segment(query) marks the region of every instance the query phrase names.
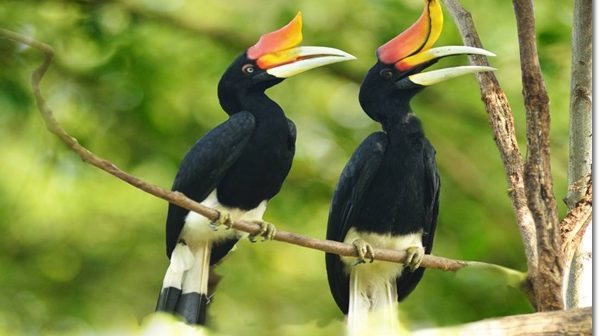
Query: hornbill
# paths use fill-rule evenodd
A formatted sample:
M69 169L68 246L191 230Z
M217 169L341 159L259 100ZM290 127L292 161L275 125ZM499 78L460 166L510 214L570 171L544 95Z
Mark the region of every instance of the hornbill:
M292 21L279 30L262 35L257 43L238 56L224 73L218 85L218 97L221 106L230 118L201 137L183 158L171 189L180 192L192 199L220 211L219 220L213 222L202 216L173 204L169 205L166 223L166 251L170 261L159 297L156 310L170 312L182 316L188 324L203 324L205 320L208 290L209 267L220 261L245 234L230 229L232 220L257 221L262 227L261 233L247 237L253 242L258 235L271 240L276 230L271 224L261 221L268 201L278 193L291 167L295 149L296 130L292 121L287 119L281 107L265 94L265 90L296 74L324 65L354 59L351 55L337 49L322 47L298 46L302 39L302 18L299 12Z
M327 239L355 245L359 260L326 253L326 266L330 290L340 310L348 316L349 334L357 334L369 324L368 334L386 334L397 328L396 303L406 297L415 287L423 275L424 269L419 267L424 254L431 251L438 212L440 181L435 161L435 150L425 136L421 123L410 108L410 99L426 86L464 74L496 70L489 67L465 66L422 72L443 57L462 54L494 55L483 49L461 46L431 48L441 33L443 21L443 14L438 0L425 0L425 8L419 19L409 28L376 50L377 62L368 72L360 87L359 99L361 106L368 116L382 125L383 130L367 137L355 151L342 172L333 197L328 220ZM387 262L374 261L373 247L406 250L408 255L405 265ZM366 257L371 263L365 264Z

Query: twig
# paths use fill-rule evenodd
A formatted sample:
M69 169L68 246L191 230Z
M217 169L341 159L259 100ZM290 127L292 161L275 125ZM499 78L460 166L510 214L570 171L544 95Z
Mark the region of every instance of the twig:
M493 72L483 72L477 74L482 98L487 112L490 125L492 129L495 141L501 155L509 187L509 194L523 243L527 260L529 274L536 274L538 263L538 256L536 238L536 229L532 214L528 207L523 174L523 165L516 137L513 114L507 98L496 77ZM471 14L456 0L443 0L461 34L464 44L469 46L482 47L481 41L476 30ZM490 65L484 56L472 55L469 59L472 65Z
M513 0L514 9L517 25L522 75L523 94L525 103L527 131L527 158L524 169L525 175L525 188L527 195L528 205L532 213L536 225L538 256L538 268L534 278L538 311L563 309L562 290L561 292L565 261L561 249L559 224L556 201L553 192L553 184L550 160L550 121L549 100L542 75L537 52L535 29L535 21L533 4L532 0Z
M212 220L217 220L221 214L216 210L205 206L188 198L180 192L166 190L156 185L148 183L125 172L109 161L99 157L84 147L74 138L67 133L56 120L52 111L46 104L39 87L40 82L48 68L54 54L52 47L15 33L0 28L0 36L25 44L42 51L46 56L42 65L35 70L32 79L33 93L43 118L49 131L55 134L85 161L137 188L169 202L202 215ZM318 239L290 232L278 231L275 236L275 240L345 256L357 256L355 248L351 245L333 241ZM465 267L471 266L481 268L488 268L502 271L511 275L519 275L523 273L497 265L481 262L456 260L430 255L425 255L421 264L423 267L455 272ZM375 259L385 261L403 263L406 258L406 252L402 251L374 248ZM236 220L231 224L234 229L250 233L256 233L260 231L260 225L251 222Z

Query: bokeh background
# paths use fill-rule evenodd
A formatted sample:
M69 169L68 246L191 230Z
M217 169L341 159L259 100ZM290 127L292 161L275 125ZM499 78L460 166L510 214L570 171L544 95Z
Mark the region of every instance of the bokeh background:
M334 46L356 55L358 60L315 70L290 79L268 92L281 105L298 127L297 153L292 170L280 194L270 202L265 218L282 229L324 238L329 202L341 169L359 142L379 127L360 110L357 95L362 76L375 61L374 50L414 22L422 10L422 0L191 1L129 0L96 1L4 0L0 3L0 26L41 40L55 47L56 58L42 84L43 93L60 121L82 144L140 178L169 188L181 157L201 135L227 118L216 98L216 83L229 62L266 32L286 24L299 9L304 13L304 45ZM38 51L0 39L0 288L0 334L129 334L152 312L168 261L164 252L164 224L167 204L87 165L45 129L34 103L29 82L30 74L43 58ZM466 76L425 89L412 103L438 153L437 158L442 180L441 207L433 253L452 258L486 261L525 271L525 258L507 194L503 170L473 76ZM343 319L328 292L323 253L277 242L254 244L243 241L218 271L223 278L210 312L210 322L218 335L335 335L343 332ZM408 329L458 324L485 318L533 311L522 293L506 284L498 275L474 271L455 274L430 269L412 295L400 304L400 318ZM552 0L535 2L540 60L551 99L553 172L557 199L563 198L566 188L571 1ZM463 4L472 12L485 47L499 55L491 61L512 105L520 144L524 146L524 125L516 29L511 3L504 0L463 0ZM461 44L460 37L448 13L437 46ZM468 63L465 56L441 61L436 68Z

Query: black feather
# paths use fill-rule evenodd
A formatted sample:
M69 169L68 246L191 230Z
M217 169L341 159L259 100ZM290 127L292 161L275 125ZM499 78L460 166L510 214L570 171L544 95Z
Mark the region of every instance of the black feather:
M431 253L437 217L440 182L435 163L435 151L425 136L419 119L410 111L410 99L423 88L417 85L407 88L395 84L399 81L405 80L408 73L399 71L392 65L378 62L370 69L361 86L359 100L364 111L374 120L382 124L384 132L372 134L358 148L344 169L334 195L328 220L327 239L343 241L351 228L359 234L376 234L397 237L420 233L425 253ZM349 302L349 280L348 267L337 255L326 254L326 263L330 289L339 308L347 315ZM398 300L402 300L412 291L423 276L424 269L420 268L412 272L406 269L396 278ZM382 77L384 72L392 72L394 76Z
M356 150L342 172L331 205L326 236L328 240L343 241L349 229L355 222L357 211L361 209L364 201L364 196L381 164L387 145L387 138L384 132L376 132L366 138ZM349 280L345 267L338 255L326 253L326 264L330 289L339 308L346 314L348 310Z
M202 201L215 189L229 169L240 156L255 128L255 118L249 112L241 112L232 115L228 120L210 131L198 140L182 160L173 185L172 190L181 192L190 198L198 202ZM185 218L189 211L173 204L169 204L166 229L166 240L167 254L169 258L179 239L180 233L183 227Z

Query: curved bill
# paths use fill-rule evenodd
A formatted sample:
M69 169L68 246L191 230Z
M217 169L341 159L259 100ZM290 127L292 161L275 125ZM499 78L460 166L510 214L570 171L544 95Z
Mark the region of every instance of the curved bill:
M458 55L472 55L497 56L493 53L481 48L466 46L444 46L442 47L432 48L418 53L403 59L396 63L395 66L398 70L403 71L413 68L419 64L449 56Z
M486 66L460 66L456 67L434 70L422 73L418 73L413 75L408 76L408 79L415 84L423 86L427 86L431 85L450 79L467 74L490 71L494 71L498 69L492 67Z
M314 68L330 64L357 59L354 56L341 50L327 47L304 46L290 49L262 56L258 61L258 65L270 75L280 78L287 78Z

